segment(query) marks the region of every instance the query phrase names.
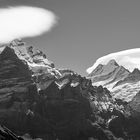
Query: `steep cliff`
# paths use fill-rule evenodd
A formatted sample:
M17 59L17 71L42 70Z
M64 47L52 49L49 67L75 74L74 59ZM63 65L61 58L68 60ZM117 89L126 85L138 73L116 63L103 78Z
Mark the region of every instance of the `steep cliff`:
M103 123L97 124L100 114L96 115L97 112L109 111L110 107L119 108L112 99L109 91L101 86L97 87L92 86L92 82L88 79L79 75L71 70L60 70L56 69L53 63L47 59L45 54L39 50L35 50L34 47L27 45L21 40L15 40L10 43L3 45L0 49L0 124L5 126L11 130L17 135L23 136L23 138L26 139L23 135L27 133L33 138L40 138L50 140L75 140L84 138L86 140L91 137L100 140L104 139L105 140L110 140L109 136L106 132L107 128L103 128ZM114 136L110 131L110 135Z

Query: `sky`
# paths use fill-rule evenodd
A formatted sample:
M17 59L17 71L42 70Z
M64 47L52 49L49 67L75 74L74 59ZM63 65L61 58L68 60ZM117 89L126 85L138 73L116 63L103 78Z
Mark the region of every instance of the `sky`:
M42 35L23 38L24 41L32 45L46 53L48 59L54 62L55 66L58 68L66 68L71 69L83 75L86 75L86 69L91 66L95 63L97 59L108 54L124 50L136 48L140 47L140 0L78 0L0 0L0 8L5 8L9 6L29 6L38 8L42 8L51 11L57 18L57 24L48 32L42 34Z

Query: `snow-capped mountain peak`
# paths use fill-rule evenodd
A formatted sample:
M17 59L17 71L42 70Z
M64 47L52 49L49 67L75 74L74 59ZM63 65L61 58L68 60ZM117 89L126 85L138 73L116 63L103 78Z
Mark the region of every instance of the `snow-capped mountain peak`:
M139 82L140 84L140 70L137 68L136 68L131 72L124 67L125 66L121 66L114 60L110 60L106 65L100 64L88 75L88 78L92 80L93 85L97 86L101 85L107 88L111 91L113 96L116 98L120 98L126 101L130 101L136 94L140 89Z
M119 66L117 62L116 63L115 59L111 59L107 64L109 66Z
M119 68L119 66L116 61L112 59L112 60L109 61L106 65L100 64L88 75L88 77L95 76L96 77L98 75L105 75L113 71L114 71L114 68L115 70L118 66Z
M87 76L90 77L92 79L93 83L93 84L99 82L104 81L104 84L106 84L112 81L113 82L117 81L118 80L126 77L129 73L129 71L122 66L119 66L115 60L111 60L105 65L99 64L92 72L92 73Z

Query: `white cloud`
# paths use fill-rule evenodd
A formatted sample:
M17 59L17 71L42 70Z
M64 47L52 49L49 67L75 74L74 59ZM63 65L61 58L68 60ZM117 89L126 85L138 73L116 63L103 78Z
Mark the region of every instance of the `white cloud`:
M118 64L123 66L131 71L135 68L139 68L140 70L140 48L133 48L135 49L131 49L118 52L109 54L102 57L98 59L97 60L93 65L93 66L90 67L86 70L89 75L99 64L106 64L109 60L114 59L115 59Z
M57 22L56 17L52 12L42 8L33 7L25 6L20 6L16 7L11 7L0 9L0 43L6 43L14 39L18 38L31 37L40 35L51 30L51 29L56 23Z

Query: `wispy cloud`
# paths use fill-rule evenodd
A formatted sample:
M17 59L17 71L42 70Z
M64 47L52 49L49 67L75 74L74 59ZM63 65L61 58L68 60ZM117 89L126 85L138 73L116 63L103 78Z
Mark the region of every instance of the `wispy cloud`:
M57 19L54 13L45 9L41 8L25 6L20 6L16 7L11 7L0 9L0 43L6 43L16 38L32 37L40 35L51 30L52 27L57 23Z
M133 48L135 49L131 49L118 52L109 54L102 57L98 59L97 60L93 65L94 66L89 67L86 71L88 72L86 73L90 73L100 64L106 64L109 60L114 59L116 60L118 64L123 66L131 71L135 68L139 68L140 70L140 48Z

